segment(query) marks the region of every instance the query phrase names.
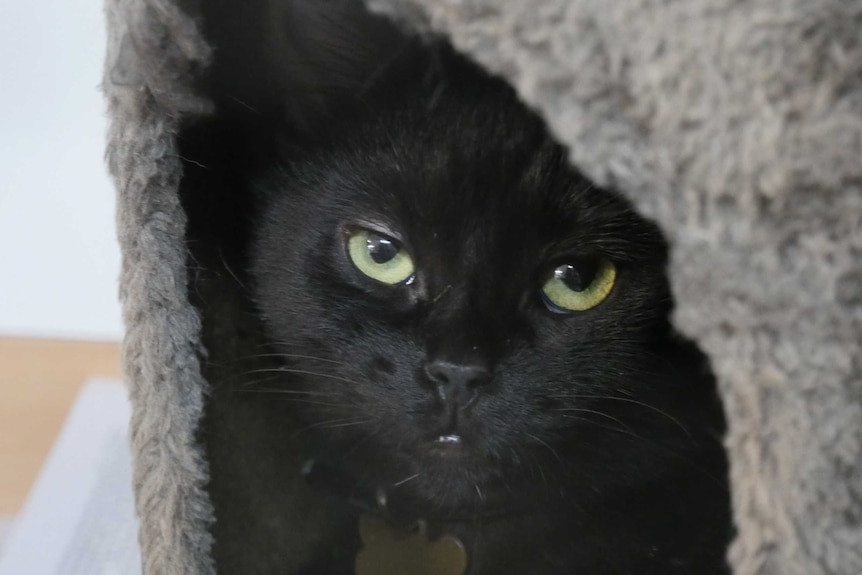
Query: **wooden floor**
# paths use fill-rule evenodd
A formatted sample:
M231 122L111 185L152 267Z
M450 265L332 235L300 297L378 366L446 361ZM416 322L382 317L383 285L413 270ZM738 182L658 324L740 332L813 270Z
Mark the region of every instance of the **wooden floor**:
M88 378L101 376L119 379L119 344L10 339L0 338L0 515L17 513L23 503L27 493L54 441L77 393Z

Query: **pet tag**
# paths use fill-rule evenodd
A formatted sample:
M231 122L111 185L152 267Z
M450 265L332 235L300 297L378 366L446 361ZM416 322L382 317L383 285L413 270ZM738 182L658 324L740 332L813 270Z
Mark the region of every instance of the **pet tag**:
M393 527L383 518L368 513L360 517L359 532L363 547L357 555L355 563L355 575L465 575L467 566L467 552L461 541L454 537L447 535L432 541L428 539L426 522L419 520L413 529L401 529Z

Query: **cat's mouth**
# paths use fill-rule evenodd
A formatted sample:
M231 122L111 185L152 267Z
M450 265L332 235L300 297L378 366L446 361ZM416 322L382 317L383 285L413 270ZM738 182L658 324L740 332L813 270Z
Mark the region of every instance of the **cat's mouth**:
M448 432L435 434L436 435L424 444L424 451L436 456L453 457L464 454L468 451L468 447L461 434L452 431Z
M462 440L460 435L453 433L442 435L438 436L435 442L440 444L455 445L461 444Z
M460 409L447 409L428 430L424 438L423 447L433 452L448 453L460 453L467 450L470 445L471 426L460 417Z

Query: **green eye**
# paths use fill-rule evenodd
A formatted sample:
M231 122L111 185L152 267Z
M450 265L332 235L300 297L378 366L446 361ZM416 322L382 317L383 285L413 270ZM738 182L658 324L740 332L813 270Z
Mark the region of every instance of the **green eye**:
M598 305L608 297L614 285L616 277L616 268L613 263L606 260L585 260L576 263L561 265L554 269L551 278L542 286L542 294L546 304L552 311L562 313L588 310Z
M412 278L415 270L412 259L398 242L382 234L369 230L360 229L350 232L347 245L349 255L354 265L367 276L384 284L395 285L406 282Z

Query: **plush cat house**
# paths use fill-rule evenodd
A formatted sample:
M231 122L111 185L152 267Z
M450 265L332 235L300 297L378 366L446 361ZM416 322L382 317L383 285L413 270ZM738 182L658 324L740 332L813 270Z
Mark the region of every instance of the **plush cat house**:
M623 191L644 214L660 222L672 245L671 278L678 305L674 322L707 352L718 376L729 425L726 444L730 459L736 536L728 555L736 575L859 575L862 571L862 127L862 2L855 0L769 0L742 3L723 0L596 2L585 0L371 0L371 8L387 13L407 28L444 34L461 51L508 80L570 149L572 162L595 180ZM242 37L266 23L240 14L241 1L108 0L109 42L105 79L111 122L107 157L117 187L119 236L123 252L122 295L126 325L124 364L134 408L131 443L135 462L134 483L146 575L207 575L215 572L212 534L215 517L212 501L226 433L207 405L233 376L225 361L249 350L242 306L236 303L230 239L240 209L223 190L219 151L240 127L219 120L220 104L231 96L229 83L210 82L210 71L231 60L253 75L256 61L241 49ZM299 561L314 523L297 507L294 528L282 531L281 552Z

